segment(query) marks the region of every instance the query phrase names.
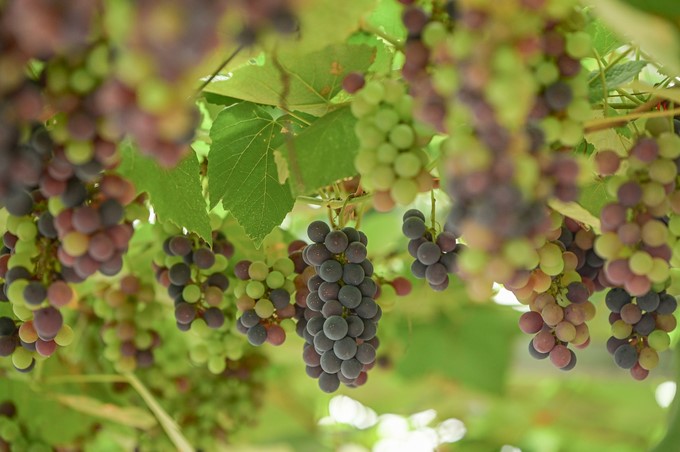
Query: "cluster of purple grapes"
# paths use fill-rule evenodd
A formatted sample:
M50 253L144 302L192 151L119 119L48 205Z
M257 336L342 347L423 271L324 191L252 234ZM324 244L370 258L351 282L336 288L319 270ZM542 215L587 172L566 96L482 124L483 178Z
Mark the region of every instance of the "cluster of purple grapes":
M174 313L178 328L182 331L188 331L197 319L202 319L209 329L220 329L225 323L225 316L222 310L226 305L225 293L230 284L226 273L228 262L234 252L233 246L221 231L212 231L213 242L212 247L202 239L179 232L165 239L163 243L163 254L154 263L157 281L166 288L170 297L174 302Z
M605 301L608 308L611 312L609 318L612 334L607 343L607 349L613 355L615 363L623 369L629 369L633 379L642 380L646 378L651 370L658 366L659 360L658 353L668 349L670 345L670 333L677 327L677 321L674 315L677 306L677 298L663 291L659 292L650 291L640 296L632 296L624 288L613 288L606 295Z
M237 307L242 313L236 324L238 330L247 336L249 343L256 346L262 345L266 342L277 346L283 344L286 338L286 333L281 324L284 320L294 318L296 313L295 306L291 302L295 289L294 280L296 267L293 260L287 257L276 260L271 266L263 261L257 261L253 262L246 260L240 262L236 265L234 270L236 277L240 280L234 292L237 297Z
M105 345L103 356L113 362L117 372L131 372L138 368L149 368L155 363L154 351L161 343L161 339L153 324L162 314L159 304L155 303L156 297L153 285L145 283L133 275L125 275L116 285L104 283L95 289L94 311L104 322L101 329L101 338Z
M680 213L680 204L676 189L678 172L676 162L680 157L680 137L666 131L655 138L641 136L631 148L627 157L628 166L625 176L616 178L611 188L617 200L604 206L600 213L602 233L595 241L595 251L606 262L604 269L606 277L614 286L622 287L632 296L641 296L652 290L660 291L670 274L670 262L673 252L668 241L680 231L674 218ZM620 166L621 158L612 151L601 151L596 157L597 170L604 174L615 174Z
M374 366L379 342L376 335L378 322L383 312L374 299L378 287L372 278L373 266L367 258L367 236L351 227L333 230L323 221L315 221L308 226L307 234L313 243L304 248L302 255L305 261L317 273L307 280L309 291L304 314L299 318L297 332L307 341L302 352L308 376L318 378L321 391L334 392L342 383L350 387L362 386L367 380L367 371Z
M444 291L449 285L449 274L455 273L458 250L456 236L451 232L443 231L438 234L434 231L427 228L424 214L416 209L410 209L403 216L402 231L406 237L410 239L408 246L409 254L415 259L410 267L414 276L420 279L426 279L432 289L438 291Z

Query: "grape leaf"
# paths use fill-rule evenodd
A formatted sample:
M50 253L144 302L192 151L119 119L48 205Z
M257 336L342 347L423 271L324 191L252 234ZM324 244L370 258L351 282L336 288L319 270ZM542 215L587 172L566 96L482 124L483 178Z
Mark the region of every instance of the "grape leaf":
M613 50L622 45L623 43L614 32L609 29L601 20L597 19L589 23L585 30L591 37L593 47L599 56L603 57Z
M353 131L356 121L349 108L349 106L327 114L297 135L292 142L280 146L278 150L286 160L289 173L291 177L290 184L294 195L305 194L343 178L352 176L356 174L353 162L358 146L358 142Z
M129 144L121 146L122 162L119 168L119 172L134 183L138 192L146 192L157 217L160 221L169 221L177 225L197 234L210 244L212 240L210 222L206 207L206 202L202 192L199 163L193 151L174 168L167 170L161 167L151 158L142 155Z
M680 3L676 0L656 0L652 1L646 0L623 0L628 4L640 10L660 15L667 18L671 18L673 15L676 22L680 17Z
M663 65L664 71L671 75L680 76L680 35L676 27L670 22L664 18L643 12L619 0L592 0L588 2L596 8L592 9L604 23L621 36L629 39L640 45L642 49Z
M271 59L267 60L264 65L246 65L233 71L230 76L210 83L205 89L207 93L236 98L260 104L280 106L282 95L286 93L286 107L290 110L304 112L320 117L335 107L330 100L341 90L342 80L347 73L355 71L365 71L372 64L376 49L366 45L334 45L312 53L302 54L278 52L278 65Z
M581 191L578 202L579 204L594 216L598 217L603 206L610 202L615 201L615 199L610 195L606 189L606 180L600 180L581 189Z
M275 120L269 112L262 107L249 103L242 103L224 109L216 118L210 132L212 142L209 157L208 171L210 202L213 208L221 199L225 209L230 211L244 229L247 235L259 245L267 234L276 226L280 224L295 202L288 185L279 183L273 151L283 143L286 137L282 119Z
M401 18L403 11L403 6L394 0L379 0L378 6L371 14L368 19L368 20L373 26L378 28L390 36L398 39L401 41L405 40L407 36L407 31Z
M615 65L605 71L604 80L607 93L633 80L648 63L645 61L630 61ZM590 73L589 93L590 101L595 102L603 98L606 93L603 87L603 82L599 71L594 71Z

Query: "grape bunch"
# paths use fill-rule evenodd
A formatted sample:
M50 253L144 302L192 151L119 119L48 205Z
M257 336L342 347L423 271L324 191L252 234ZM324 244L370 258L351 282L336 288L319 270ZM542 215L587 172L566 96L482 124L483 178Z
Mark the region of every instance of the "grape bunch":
M306 342L303 349L303 357L308 375L319 380L319 386L323 392L335 392L341 383L351 387L361 386L366 382L367 373L375 364L376 352L379 342L376 335L378 322L382 315L382 310L375 300L377 286L372 278L373 266L367 258L367 237L362 232L350 227L332 230L324 221L313 221L306 232L313 243L304 248L303 255L305 261L316 273L307 280L309 290L304 311L298 322L298 333L302 335Z
M364 188L374 192L374 206L381 211L389 211L395 204L406 205L411 203L418 193L430 190L433 186L433 179L428 169L429 157L423 148L430 140L432 136L425 126L415 122L412 117L412 97L407 94L404 85L394 80L372 80L356 91L351 107L353 115L358 119L355 128L355 133L359 141L360 148L354 162L355 167L361 176L361 183ZM350 88L350 81L358 75L352 75L344 84L346 88Z
M416 278L426 279L431 288L436 291L443 291L449 286L449 274L454 273L456 268L457 252L457 240L454 234L445 230L438 234L433 230L426 227L424 214L416 209L409 209L403 216L402 231L406 237L410 239L408 246L409 254L415 259L411 266L411 271Z
M23 450L42 451L48 451L52 450L49 444L44 443L42 440L37 438L33 432L18 415L17 407L13 401L6 400L0 403L0 451L7 452Z
M156 295L153 285L144 282L134 275L126 275L116 284L102 283L95 289L94 294L93 306L94 312L103 322L101 329L101 338L105 346L102 355L114 364L116 371L123 373L152 366L154 362L154 351L161 343L160 335L155 329L154 325L157 320L162 317L162 306L156 302Z
M294 261L287 257L278 259L270 265L263 261L257 261L253 262L246 260L238 262L234 269L235 276L240 280L234 291L237 301L238 308L242 313L236 324L237 329L247 336L249 343L256 346L262 345L266 342L277 346L283 344L286 338L286 332L280 323L295 317L295 306L291 303L296 287L294 282L296 266Z
M586 233L584 238L580 235L580 231L586 231L575 222L567 219L551 211L552 226L546 237L546 241L532 256L538 262L532 271L517 274L512 284L506 285L520 301L531 309L519 318L519 327L524 333L535 335L529 345L529 352L534 358L541 359L549 358L553 365L563 370L572 370L576 364L576 355L569 345L582 350L590 344L590 333L587 322L593 319L596 313L596 307L588 300L595 290L600 290L588 276L593 277L593 269L596 273L603 263L592 257L588 262L586 252L578 246L585 248L592 245L592 236ZM578 245L575 246L572 229L577 229Z
M605 300L607 307L611 312L609 318L612 334L607 343L607 349L613 355L616 365L624 369L629 369L631 376L637 380L644 380L648 375L659 363L659 353L669 348L670 342L669 333L675 330L677 323L674 313L677 307L677 298L663 290L659 292L650 291L640 296L633 296L624 289L616 287L608 291Z
M614 286L623 287L631 296L642 296L652 290L660 292L670 273L669 263L672 257L671 242L675 241L676 233L680 232L676 220L671 223L671 219L680 213L680 204L675 189L678 173L676 162L680 155L680 136L666 132L655 138L641 136L629 151L626 160L628 164L625 174L616 174L608 180L607 188L617 200L604 205L600 214L602 233L595 241L594 247L596 252L605 262L604 270L606 278ZM611 151L602 151L596 157L596 166L602 171L611 174L616 172L622 159Z
M166 288L169 296L174 302L174 313L178 328L182 331L188 331L200 319L209 329L220 329L225 323L224 309L227 303L225 294L230 284L226 273L228 262L234 252L233 246L222 232L215 229L212 233L212 247L202 239L190 234L183 233L171 225L165 225L166 231L172 234L163 241L162 254L156 257L154 264L157 281Z

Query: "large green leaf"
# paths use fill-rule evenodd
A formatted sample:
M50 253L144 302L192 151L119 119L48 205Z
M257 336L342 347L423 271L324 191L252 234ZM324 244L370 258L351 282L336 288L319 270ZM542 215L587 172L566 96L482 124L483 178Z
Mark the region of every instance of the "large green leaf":
M633 80L648 63L645 61L630 61L615 65L605 71L604 76L604 88L601 74L597 71L590 73L589 94L591 102L595 102L603 98L609 92Z
M126 145L121 148L122 162L119 168L120 173L132 181L138 192L146 192L157 216L160 221L169 221L192 232L196 233L206 241L211 242L211 228L205 199L202 192L199 163L193 152L178 164L175 168L167 170L159 166L154 159L142 155L130 145Z
M241 99L260 104L281 106L283 94L288 109L321 116L330 111L335 106L330 102L341 89L342 80L347 73L366 70L374 60L375 48L365 45L334 45L312 53L304 54L281 52L276 56L278 63L269 57L264 65L247 65L233 71L229 77L212 82L205 88L205 92Z
M358 146L358 142L355 136L353 128L356 121L349 108L345 107L330 113L326 115L301 132L292 142L282 145L279 149L285 159L290 177L291 188L294 194L301 194L308 193L343 178L352 176L356 174L353 162Z
M474 388L494 393L503 392L511 356L512 339L517 332L515 315L513 311L498 306L468 305L450 318L439 316L436 320L421 324L403 325L403 331L411 331L412 335L408 345L408 350L396 364L398 372L406 378L422 377L436 372Z
M671 75L680 76L680 35L676 26L665 18L646 13L631 6L620 0L590 0L587 2L594 6L594 11L603 22L618 34L631 40L664 66L664 71Z
M285 125L281 119L276 120L262 107L249 103L241 103L225 109L218 115L210 132L212 142L209 157L208 171L210 200L212 207L221 200L226 210L230 211L244 229L247 235L259 245L266 235L276 226L280 224L288 212L292 209L294 202L288 184L279 184L273 151L286 140Z
M676 0L624 0L624 2L640 10L660 15L667 18L672 18L677 21L680 17L680 3Z
M616 200L606 191L606 181L602 180L603 181L597 181L581 189L581 191L578 203L589 212L596 217L599 217L601 209L607 204Z

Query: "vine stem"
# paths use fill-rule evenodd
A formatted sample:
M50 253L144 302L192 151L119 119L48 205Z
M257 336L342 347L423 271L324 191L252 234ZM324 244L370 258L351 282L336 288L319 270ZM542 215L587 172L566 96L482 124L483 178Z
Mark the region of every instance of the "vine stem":
M362 19L360 23L360 29L365 32L373 34L379 37L390 44L394 47L399 50L403 50L403 44L399 40L399 39L386 33L382 30L376 27L369 23L366 19Z
M431 224L433 235L433 237L436 231L436 217L435 219L436 211L436 197L435 199L434 189L432 189L431 192Z
M117 383L128 382L127 378L123 376L114 374L91 374L87 375L64 375L52 377L43 380L42 383L49 384L87 383Z
M139 379L133 373L127 373L123 375L127 381L137 392L142 398L157 419L162 428L164 429L169 438L176 447L179 452L195 452L194 449L183 435L178 425L160 405L154 397Z
M595 119L585 122L585 133L588 133L615 127L621 127L634 120L642 118L665 117L680 114L680 108L660 111L648 111L651 107L657 103L658 99L654 98L639 107L628 114L615 117L608 117Z

